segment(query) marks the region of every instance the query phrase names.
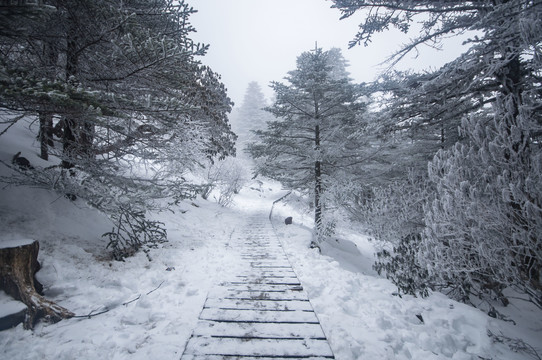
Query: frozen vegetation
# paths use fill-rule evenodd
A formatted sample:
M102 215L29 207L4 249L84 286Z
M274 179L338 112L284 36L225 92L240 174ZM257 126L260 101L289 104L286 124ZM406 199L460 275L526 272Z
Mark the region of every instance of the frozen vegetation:
M28 268L21 260L0 264L3 289L0 293L1 315L18 314L31 303L23 324L0 332L0 357L8 359L178 359L183 352L210 289L234 271L239 253L230 239L241 237L252 214L270 215L269 235L278 237L311 302L337 359L540 359L542 355L542 57L542 1L432 1L332 0L333 8L345 18L360 14L360 26L349 45L370 45L375 34L394 28L412 38L392 52L389 70L369 84L354 83L340 49L306 49L282 80L272 81L273 99L264 99L259 83L249 83L244 102L235 108L219 75L200 61L209 46L192 41L190 17L196 10L184 1L88 0L54 1L4 1L0 13L0 251L5 260L16 249L39 249L37 279L43 286L44 299L30 284L36 263L27 256ZM465 53L439 68L418 73L393 71L393 65L422 46L440 47L445 39L460 35L465 38Z
M1 195L0 243L5 247L23 239L38 239L41 245L39 259L43 267L36 275L44 287L45 296L78 315L54 324L39 322L33 330L24 330L22 326L0 332L0 352L5 359L178 359L183 351L210 289L235 270L236 249L230 246L231 238L239 235L250 213L271 211L273 201L287 193L277 183L256 181L247 184L227 208L218 204L219 190L214 190L207 199L186 200L177 205L172 212L152 213L151 218L165 222L169 241L145 252L139 252L123 261L115 261L105 248L107 240L100 236L113 226L108 218L79 199L73 202L51 190L27 187L2 187ZM397 287L372 269L375 258L374 244L368 237L344 224L338 226L336 236L321 245L322 251L311 249L313 218L306 210L305 201L294 194L274 205L272 219L275 230L320 320L336 359L536 359L529 345L540 351L542 320L539 310L527 302L512 299L509 307L497 309L516 323L490 317L480 310L453 300L436 291L425 298L397 294ZM12 129L12 136L0 146L0 159L9 159L13 148L20 150L35 164L39 162L33 140L25 130L30 123L24 122L24 126ZM0 298L2 310L25 307L2 294ZM284 225L285 216L293 216L293 225Z

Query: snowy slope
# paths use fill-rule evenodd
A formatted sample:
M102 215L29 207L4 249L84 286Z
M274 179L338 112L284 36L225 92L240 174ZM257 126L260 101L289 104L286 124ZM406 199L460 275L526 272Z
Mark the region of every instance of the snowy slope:
M106 241L100 236L112 227L107 219L80 200L74 202L45 189L0 187L0 244L21 239L39 239L41 247L39 259L43 266L38 275L45 288L45 296L81 316L54 324L39 323L33 331L22 330L22 326L0 332L0 359L179 359L195 325L209 289L235 270L236 249L229 242L243 226L250 213L270 209L273 201L285 193L276 184L266 183L260 186L253 184L242 191L231 208L220 207L215 202L200 200L182 202L174 213L153 214L167 225L169 242L149 252L150 262L142 252L123 262L110 261L105 250ZM368 238L342 228L337 242L323 246L323 253L308 248L311 238L311 218L292 206L279 203L274 208L274 228L317 313L337 359L534 359L526 353L513 352L503 343L495 343L487 335L488 331L522 339L542 352L542 321L540 312L519 301L514 301L507 311L511 312L518 325L492 318L473 308L450 300L441 294L433 294L427 299L394 296L395 286L372 271L373 250ZM40 164L33 138L24 126L15 127L0 139L0 159L8 163L15 152L20 151L35 164ZM294 224L286 226L283 221L284 216L294 216ZM6 173L6 168L0 165L0 172Z
M343 229L336 241L322 245L322 255L315 249L308 249L311 237L309 228L312 224L311 219L287 205L282 204L274 208L274 226L324 328L337 359L534 359L539 359L528 347L528 353L511 351L509 346L492 340L488 335L488 331L498 335L504 335L516 339L509 345L522 347L521 341L526 342L542 355L542 324L540 310L524 302L515 301L507 308L498 308L505 314L510 314L517 324L491 318L479 310L452 300L439 293L434 293L425 299L404 295L400 297L396 295L397 288L387 280L376 275L371 266L374 260L371 243L367 237ZM281 219L294 215L298 226L286 226Z

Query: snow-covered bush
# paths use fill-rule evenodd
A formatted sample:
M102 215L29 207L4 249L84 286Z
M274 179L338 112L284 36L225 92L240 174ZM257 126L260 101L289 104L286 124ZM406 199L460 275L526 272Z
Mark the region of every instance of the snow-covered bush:
M249 182L249 172L241 160L234 158L228 158L223 160L211 162L205 170L205 179L206 183L202 188L201 194L204 199L208 198L214 190L218 190L218 196L217 200L220 205L225 206L229 206L233 200L234 195L239 193L239 191Z
M358 217L364 217L363 222L376 242L377 258L373 268L380 274L384 273L398 287L400 292L414 295L419 294L423 296L427 295L429 289L434 285L427 271L421 267L418 258L421 235L425 226L423 209L425 204L431 196L431 187L425 176L411 172L406 179L396 181L386 186L374 187L368 196L368 190L364 191L366 197L370 197L365 201L359 203L356 211Z
M138 250L153 247L157 244L168 240L165 228L161 222L152 220L147 217L147 212L165 210L169 205L163 199L176 203L184 199L193 198L199 190L199 186L189 183L182 178L176 178L171 175L161 180L159 171L154 177L138 177L124 168L125 174L120 174L121 168L114 166L110 167L102 163L102 167L86 166L85 170L74 168L67 171L59 166L54 166L44 169L36 166L32 169L16 172L8 177L0 177L0 182L10 185L40 187L56 191L61 196L65 196L72 200L83 199L86 203L107 215L112 222L112 230L102 235L108 238L109 242L107 246L111 251L112 256L116 261L132 255ZM131 163L134 172L137 167Z
M429 168L430 179L437 184L437 197L426 207L426 218L427 228L424 234L419 260L432 275L454 288L458 297L466 297L473 294L483 298L496 298L507 303L501 291L507 287L513 287L523 292L533 293L530 288L541 290L542 248L542 148L539 140L532 136L541 132L540 119L529 104L518 107L517 99L512 95L497 97L493 116L471 116L463 121L461 131L470 141L466 144L458 144L451 150L438 152ZM529 100L528 93L523 93L523 100Z
M113 230L102 235L109 240L107 247L111 249L114 260L122 260L127 257L132 255L137 251L143 248L154 248L160 243L167 241L167 232L162 222L147 219L145 215L146 211L135 209L129 203L124 207L120 206L116 213L112 214L111 219L114 223Z
M395 242L392 250L383 249L377 252L377 260L373 266L380 276L384 272L386 277L398 287L400 293L415 295L419 294L424 297L429 295L429 289L435 286L430 279L428 271L420 266L417 258L420 245L421 236L416 234L410 234Z

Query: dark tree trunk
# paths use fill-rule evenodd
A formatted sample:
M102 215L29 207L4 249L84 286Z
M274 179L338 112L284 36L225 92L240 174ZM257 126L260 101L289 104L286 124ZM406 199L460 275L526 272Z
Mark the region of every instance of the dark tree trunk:
M48 146L54 146L53 137L53 127L52 114L44 112L40 112L39 115L40 127L39 132L39 136L41 152L40 157L45 160L48 160Z
M321 196L322 187L321 184L321 162L316 160L315 165L315 219L316 231L319 238L322 232L322 217Z
M75 121L71 119L65 118L63 121L63 153L62 168L66 169L70 169L74 167L74 163L73 161L76 155L76 139L74 133Z
M41 151L41 159L48 160L48 146L54 147L53 134L53 114L45 109L42 109L39 113L39 119L40 123L39 136ZM51 79L55 79L56 75L56 68L59 54L58 49L53 43L44 40L43 47L44 56L47 68L48 77Z
M26 314L24 324L24 329L32 329L37 321L42 318L52 322L56 322L74 316L72 312L46 299L42 295L43 287L35 278L35 274L40 268L37 258L39 249L39 244L37 240L33 242L0 249L0 289L5 291L9 295L27 305Z
M321 201L322 183L321 162L318 157L315 162L315 187L314 189L315 193L314 197L315 207L315 224L316 236L317 244L311 244L312 247L317 247L321 239L323 231L322 226L322 208ZM319 125L315 125L315 147L317 154L320 149L320 130Z
M73 116L74 115L69 115L63 119L63 135L62 139L63 145L63 154L62 167L65 169L70 169L74 167L74 161L77 151L77 144L75 135L77 123ZM77 74L78 63L77 40L77 29L75 23L75 19L69 18L70 25L66 34L66 41L67 45L66 56L66 80L69 84Z
M95 129L93 124L89 120L84 120L83 125L83 130L81 135L80 144L81 148L82 156L84 156L86 160L93 160L94 158L93 141L94 143L94 133Z

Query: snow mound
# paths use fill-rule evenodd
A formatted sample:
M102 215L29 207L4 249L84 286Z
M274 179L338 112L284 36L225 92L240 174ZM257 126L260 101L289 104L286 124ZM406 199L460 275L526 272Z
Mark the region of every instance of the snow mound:
M0 248L15 248L24 246L32 244L35 240L29 239L4 240L0 239Z
M26 309L26 305L19 301L14 300L12 297L8 296L5 292L0 290L0 318L2 318L14 314L18 313Z

